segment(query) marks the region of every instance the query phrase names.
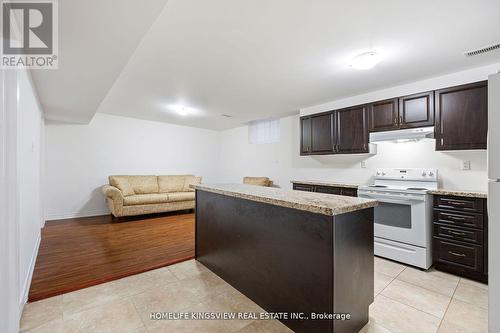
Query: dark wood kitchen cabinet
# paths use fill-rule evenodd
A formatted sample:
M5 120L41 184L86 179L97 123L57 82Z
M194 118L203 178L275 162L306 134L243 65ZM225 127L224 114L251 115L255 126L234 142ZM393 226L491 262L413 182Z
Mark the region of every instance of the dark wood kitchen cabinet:
M430 92L420 93L401 97L377 102L370 104L369 112L370 126L370 131L374 132L401 129L434 126L434 91Z
M488 224L486 204L486 199L444 195L434 195L433 252L433 262L436 269L486 283L488 270Z
M319 114L305 117L301 117L301 155L311 155L332 154L334 151L333 117L332 112Z
M301 155L311 154L311 117L304 117L300 119L301 135Z
M393 99L385 100L377 102L370 104L369 109L369 120L370 132L385 131L390 130L394 130L398 128L398 120L399 115L398 110L398 98Z
M368 123L367 106L365 105L352 107L334 111L335 139L336 144L334 152L342 154L363 153L368 153Z
M367 105L362 105L310 116L300 117L301 129L301 155L347 154L368 152L368 130Z
M434 126L434 91L410 95L399 98L399 128L412 128Z
M312 192L323 193L346 196L357 197L357 187L348 187L321 185L307 184L297 183L293 183L293 190L296 190Z
M451 150L486 149L487 145L488 114L487 81L477 82L478 83L469 84L438 90L436 92L436 125L435 129L436 141L436 151Z

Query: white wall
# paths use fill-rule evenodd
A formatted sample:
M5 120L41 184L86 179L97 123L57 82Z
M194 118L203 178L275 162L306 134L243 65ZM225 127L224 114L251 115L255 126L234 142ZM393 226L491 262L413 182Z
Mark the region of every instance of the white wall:
M41 172L42 158L41 153L42 145L43 114L30 78L24 70L19 77L18 113L19 121L18 126L19 140L18 153L19 191L20 195L19 208L19 216L21 241L20 254L21 269L20 275L22 291L21 298L26 301L40 240L40 230L44 220L41 195Z
M1 242L2 246L0 260L1 291L0 302L0 332L17 332L22 308L26 300L40 240L40 227L43 222L40 181L41 171L41 129L43 125L42 112L28 72L23 70L2 71L2 103L1 118L3 127L0 136L2 136L2 162L0 166L2 178L1 190L2 194Z
M487 191L486 162L486 151L467 151L448 153L436 152L434 148L435 139L425 139L418 142L395 143L391 142L385 142L377 144L377 155L299 156L299 116L291 116L280 120L281 134L280 143L258 145L248 144L248 127L244 127L223 131L221 137L220 182L241 182L242 176L269 176L279 187L290 188L290 179L296 179L329 180L343 183L366 184L372 181L372 176L376 168L405 167L418 167L439 168L440 186L452 189L477 190ZM461 160L470 160L472 170L468 171L460 170ZM361 161L365 161L367 168L361 168Z
M46 215L47 219L55 219L79 216L109 214L100 187L108 182L107 177L114 174L193 174L203 176L204 182L215 182L217 173L219 133L215 131L97 113L89 125L81 125L58 123L47 121L45 129L45 153Z

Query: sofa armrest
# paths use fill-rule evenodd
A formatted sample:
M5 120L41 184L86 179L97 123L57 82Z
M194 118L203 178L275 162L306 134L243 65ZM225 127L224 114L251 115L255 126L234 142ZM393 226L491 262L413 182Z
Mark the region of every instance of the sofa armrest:
M116 204L123 204L123 195L121 191L116 187L109 185L103 185L102 190L103 194L108 198L112 199Z

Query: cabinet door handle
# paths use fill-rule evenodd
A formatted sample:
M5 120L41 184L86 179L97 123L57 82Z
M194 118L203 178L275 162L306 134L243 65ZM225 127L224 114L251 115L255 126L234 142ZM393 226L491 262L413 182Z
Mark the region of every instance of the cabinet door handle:
M453 235L462 236L466 236L467 234L463 232L448 231L448 233L452 234Z
M401 116L399 116L399 123L402 124L403 122L403 117Z
M455 201L448 201L448 203L453 205L464 206L465 204L466 203Z
M448 216L448 218L454 220L463 221L466 219L462 217Z
M449 254L460 257L465 257L466 255L467 254L462 254L451 251L448 251Z

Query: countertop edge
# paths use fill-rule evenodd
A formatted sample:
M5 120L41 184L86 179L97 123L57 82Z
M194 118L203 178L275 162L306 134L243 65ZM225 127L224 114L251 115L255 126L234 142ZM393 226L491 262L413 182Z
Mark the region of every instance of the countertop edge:
M338 187L349 188L353 188L357 189L360 185L352 184L340 183L324 181L308 180L291 180L290 183L295 184L301 184L314 185L327 186Z
M438 189L434 190L429 190L428 192L429 194L438 195L443 195L458 196L463 197L482 198L487 198L487 194L486 192L476 191L467 191L457 190L441 189Z
M282 207L294 209L330 216L334 216L370 208L376 207L379 203L375 200L363 199L367 201L361 203L344 206L346 207L333 208L311 205L313 204L299 203L273 198L268 198L256 195L246 193L236 192L229 190L220 189L208 186L200 185L192 185L191 187L195 189L237 198L245 199L257 202L266 203Z

